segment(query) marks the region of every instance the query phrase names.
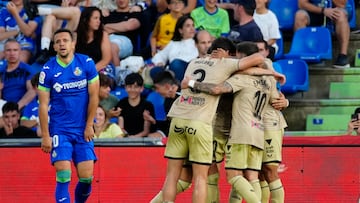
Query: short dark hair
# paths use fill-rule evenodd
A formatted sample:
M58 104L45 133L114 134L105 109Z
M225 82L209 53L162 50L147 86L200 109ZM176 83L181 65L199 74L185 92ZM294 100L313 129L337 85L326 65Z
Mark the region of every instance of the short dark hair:
M33 76L30 81L32 86L34 87L34 88L38 86L39 82L39 80L40 72L39 72L34 75Z
M170 4L171 2L171 0L166 0L167 4ZM185 5L186 3L186 1L184 0L179 0L177 1L182 1Z
M247 56L251 55L255 53L258 53L259 51L258 47L257 47L256 43L248 41L245 41L238 43L236 46L237 53L238 52L245 54Z
M110 87L112 86L112 82L110 78L106 75L105 74L100 72L99 74L99 78L100 86L103 87Z
M8 112L15 111L19 113L20 111L19 112L19 107L17 103L15 102L7 102L3 105L2 109L2 113L4 114Z
M357 107L354 112L354 114L360 114L360 107Z
M163 71L156 74L156 75L153 80L154 85L155 84L159 84L161 85L168 84L172 85L176 84L177 86L178 82L172 73L168 71Z
M57 30L56 30L53 35L54 38L56 34L57 35L59 33L64 33L62 32L69 33L70 36L72 40L74 40L73 35L73 33L68 29L61 28Z
M125 85L131 85L136 83L137 85L142 86L143 86L144 82L143 78L142 77L139 73L131 73L125 77Z
M226 50L224 51L229 51L230 56L231 55L234 55L236 52L236 48L234 44L230 39L224 37L220 37L216 39L212 42L212 44L210 48L209 47L208 53L210 53L215 50L219 48Z

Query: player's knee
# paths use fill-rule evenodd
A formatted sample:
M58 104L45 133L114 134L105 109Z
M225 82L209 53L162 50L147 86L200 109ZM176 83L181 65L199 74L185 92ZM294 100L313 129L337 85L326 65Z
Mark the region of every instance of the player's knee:
M187 182L182 180L178 180L177 185L177 193L178 193L182 192L191 187L191 182Z
M93 175L92 177L86 178L79 178L79 182L89 184L91 184L93 180Z
M264 176L266 181L271 182L274 180L278 179L279 178L278 176L277 167L278 169L278 164L267 164L262 167L262 172Z
M57 171L56 174L56 181L62 183L70 182L71 178L71 170L59 170L61 171Z

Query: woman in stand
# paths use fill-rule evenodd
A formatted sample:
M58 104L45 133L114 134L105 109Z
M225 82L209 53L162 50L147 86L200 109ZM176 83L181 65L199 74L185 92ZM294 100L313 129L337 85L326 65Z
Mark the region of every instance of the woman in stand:
M100 105L97 107L94 125L95 137L94 136L95 139L100 138L121 138L125 136L123 132L120 127L115 123L110 123L107 114L105 113L105 109L101 106Z
M110 74L113 69L111 63L111 47L109 38L108 34L104 31L102 21L102 17L101 10L96 7L85 7L81 14L77 30L77 35L76 52L90 56L95 62L97 71L104 71ZM111 73L114 74L114 72Z

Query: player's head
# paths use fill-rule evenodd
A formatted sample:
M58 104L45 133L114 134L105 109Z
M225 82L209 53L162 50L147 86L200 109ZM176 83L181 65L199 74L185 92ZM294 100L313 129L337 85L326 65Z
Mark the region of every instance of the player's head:
M59 29L54 33L53 37L54 45L54 49L57 53L57 55L61 58L66 58L72 54L74 53L75 47L75 43L72 32L70 30L66 29Z
M17 63L20 61L21 51L21 46L17 40L12 38L11 38L7 40L6 41L4 45L4 56L8 64L9 63Z
M19 108L17 103L15 102L7 102L3 105L2 109L4 124L6 125L10 125L14 128L18 127L19 124L20 114Z
M259 49L259 53L265 57L268 57L269 55L269 46L267 42L268 41L262 40L254 42L256 43Z
M197 48L199 53L199 57L204 57L207 53L209 49L211 46L213 39L209 32L205 30L201 30L197 32L194 37L195 44Z
M144 81L142 77L139 73L131 73L125 77L125 89L128 94L129 99L134 98L140 96L140 95L144 88Z
M175 78L171 72L167 71L163 71L158 73L153 80L155 91L162 95L163 97L168 98L174 98L178 89L178 82Z
M236 45L236 54L237 58L242 58L251 55L255 53L258 53L259 51L257 44L253 42L248 41L244 41L239 43Z
M234 44L230 39L223 37L219 37L213 41L211 46L208 51L209 54L218 49L222 49L227 52L229 56L232 56L236 54L236 48Z

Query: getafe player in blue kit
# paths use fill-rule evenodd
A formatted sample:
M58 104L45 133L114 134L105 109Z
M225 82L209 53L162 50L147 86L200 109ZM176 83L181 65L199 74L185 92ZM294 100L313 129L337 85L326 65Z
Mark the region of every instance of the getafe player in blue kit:
M93 176L94 163L97 159L94 150L94 145L92 140L94 136L93 122L98 104L99 79L93 60L87 56L74 53L75 47L75 43L71 31L64 29L59 29L54 34L54 49L57 53L57 56L51 59L44 65L39 77L39 114L42 137L41 149L46 153L50 153L51 157L51 162L54 166L56 170L56 188L55 195L57 203L70 203L69 186L71 175L71 160L74 162L79 180L75 190L75 203L84 203L90 195ZM51 105L50 112L48 106Z

